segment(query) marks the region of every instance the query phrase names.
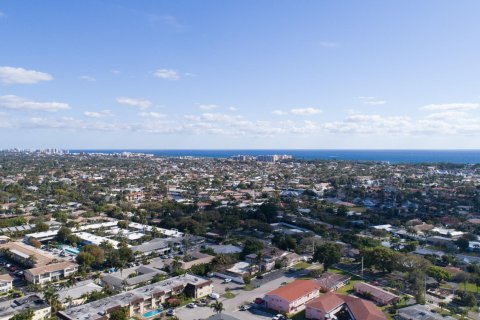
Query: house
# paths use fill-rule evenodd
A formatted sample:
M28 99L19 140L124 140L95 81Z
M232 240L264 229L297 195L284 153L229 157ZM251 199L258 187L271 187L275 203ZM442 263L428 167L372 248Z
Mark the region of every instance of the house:
M7 292L12 289L13 278L7 273L8 274L4 274L0 275L0 292L3 293Z
M354 284L354 291L359 294L364 296L368 296L372 300L376 302L381 305L386 305L394 303L399 301L399 296L396 295L373 285L368 284L364 282L359 282Z
M421 305L417 304L415 305L409 306L398 310L398 319L403 320L454 320L455 318L448 316L444 316L438 313L432 313L426 305Z
M148 242L143 243L137 246L134 246L131 248L135 255L139 257L154 255L161 255L170 253L181 246L181 238L156 238Z
M284 266L290 266L300 261L302 259L298 254L281 250L276 248L268 248L261 251L260 259L256 253L249 254L245 257L245 261L253 265L260 266L261 272L269 271L274 269L276 263L280 263Z
M266 294L265 299L267 308L283 313L294 313L302 311L306 303L319 296L320 292L320 286L315 280L296 280L295 281L280 287Z
M58 317L63 320L104 320L108 319L110 313L115 310L126 307L130 317L141 317L148 312L154 314L162 308L162 303L174 295L182 294L197 299L212 293L213 288L212 281L194 275L186 274L184 275L171 278L149 285L135 289L89 303L64 310L58 313Z
M98 292L102 291L102 287L96 284L91 280L87 280L79 282L72 287L63 289L57 292L59 296L59 300L64 308L68 308L85 303L86 299L86 295L93 292Z
M139 285L144 284L150 283L155 276L160 275L165 275L168 273L146 266L140 266L134 270L134 276L130 278L130 274L123 272L117 272L113 274L107 274L101 277L102 284L110 286L112 289L120 291L125 290L130 290Z
M346 314L348 319L355 320L387 320L386 316L371 302L366 300L350 296L337 294L330 292L307 303L306 306L305 318L308 319L318 320L337 319L339 314Z
M316 279L316 281L319 285L322 292L326 292L335 291L349 283L350 277L343 275L326 272L319 277L321 278Z
M42 284L62 279L74 274L78 271L78 265L75 263L67 261L59 262L33 268L26 270L24 274L26 280L32 283L37 284Z
M6 320L10 319L15 315L25 310L33 310L33 315L32 320L41 320L49 318L51 311L51 307L43 300L39 296L35 295L29 295L21 298L10 300L0 302L0 320Z

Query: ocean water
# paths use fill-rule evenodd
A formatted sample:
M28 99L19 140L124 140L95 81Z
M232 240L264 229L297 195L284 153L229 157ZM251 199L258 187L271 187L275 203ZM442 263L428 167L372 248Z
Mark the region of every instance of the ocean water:
M120 149L100 150L78 149L69 151L73 153L83 152L90 153L111 153L132 152L153 154L157 156L174 157L181 157L186 156L216 158L226 158L236 155L251 155L253 156L275 154L286 154L291 155L297 159L314 160L312 159L335 160L376 161L387 161L391 163L439 163L480 164L480 150L354 150L302 149L233 149L223 150L219 149L191 150L182 149L176 150Z

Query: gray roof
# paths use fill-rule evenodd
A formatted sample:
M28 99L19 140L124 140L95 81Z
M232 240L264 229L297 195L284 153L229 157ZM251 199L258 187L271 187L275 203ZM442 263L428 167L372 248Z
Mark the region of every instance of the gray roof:
M416 305L411 306L403 308L398 310L399 312L399 316L404 319L427 320L441 320L439 319L448 320L454 320L454 318L449 316L445 316L445 317L437 313L434 313L428 310L425 306L416 304Z
M203 278L188 274L175 277L155 283L150 285L135 289L112 296L86 304L68 309L60 312L60 314L64 319L87 320L92 320L100 318L105 314L108 309L120 306L126 306L136 299L149 299L152 295L161 291L168 292L174 288L180 286L184 287L188 284L198 285L210 281Z
M74 299L78 299L84 294L96 291L101 291L102 287L96 284L91 280L85 280L87 281L82 281L77 283L74 287L61 290L57 292L61 301L63 301L68 297L70 297Z
M212 246L208 246L213 249L213 251L217 254L229 254L238 253L242 252L242 248L232 245L210 245Z
M36 295L28 296L12 300L5 301L0 303L0 317L5 318L3 317L12 316L28 308L33 310L37 310L45 308L49 308L49 305L42 299Z

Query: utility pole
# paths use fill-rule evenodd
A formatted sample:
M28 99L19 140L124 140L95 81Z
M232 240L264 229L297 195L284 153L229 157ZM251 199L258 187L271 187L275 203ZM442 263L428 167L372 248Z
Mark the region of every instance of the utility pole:
M363 279L364 276L364 258L362 255L361 264L361 273Z

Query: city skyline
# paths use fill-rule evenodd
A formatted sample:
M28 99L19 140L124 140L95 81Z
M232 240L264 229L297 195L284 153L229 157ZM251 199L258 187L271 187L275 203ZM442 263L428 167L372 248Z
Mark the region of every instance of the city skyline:
M210 2L100 1L64 2L46 1L41 3L4 1L0 5L0 36L4 41L0 62L0 133L3 137L0 148L133 149L480 149L480 94L476 80L480 67L475 61L480 44L476 31L480 26L476 13L480 8L480 3L465 1L461 5L448 1L397 2L366 1L360 2L280 2Z

